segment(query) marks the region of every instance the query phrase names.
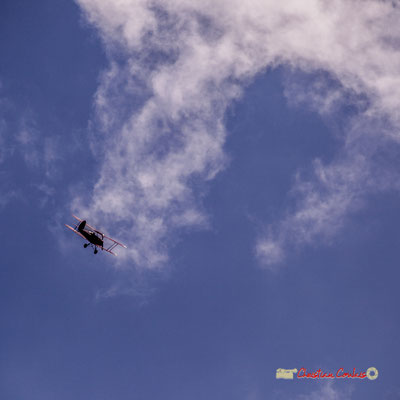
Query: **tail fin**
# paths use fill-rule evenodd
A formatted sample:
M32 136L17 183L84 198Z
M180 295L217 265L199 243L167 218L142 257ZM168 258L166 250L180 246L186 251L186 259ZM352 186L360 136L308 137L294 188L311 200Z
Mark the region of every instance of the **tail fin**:
M79 224L78 229L78 231L83 231L85 227L86 223L86 221L84 220Z

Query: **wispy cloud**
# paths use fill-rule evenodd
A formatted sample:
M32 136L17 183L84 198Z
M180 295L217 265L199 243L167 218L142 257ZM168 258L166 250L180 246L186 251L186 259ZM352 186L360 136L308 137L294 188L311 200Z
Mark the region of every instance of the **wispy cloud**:
M295 399L302 400L351 400L351 395L352 391L347 389L342 390L335 388L331 382L325 384L321 384L321 387L313 391L309 394L305 395L300 395Z
M366 195L389 190L399 190L399 174L395 167L396 163L388 148L390 142L382 139L378 140L374 137L368 136L375 133L368 132L371 128L365 127L362 136L353 141L349 139L353 135L360 135L358 126L348 135L348 142L342 149L340 154L331 163L324 163L319 159L314 160L308 174L298 173L290 195L294 200L294 205L291 210L287 210L285 216L274 223L269 224L265 234L259 238L256 248L256 253L262 264L269 268L274 269L284 260L289 248L298 248L303 245L309 245L313 243L329 243L345 224L348 216L359 210L365 205ZM381 160L383 156L387 157L385 161Z
M297 206L259 238L257 254L266 265L283 261L288 243L303 244L318 236L332 236L345 222L346 215L361 204L366 192L381 189L371 165L375 152L370 144L390 140L397 144L400 120L398 89L400 82L400 27L398 23L400 12L393 2L374 1L316 0L282 2L253 0L246 2L235 0L204 1L182 0L153 1L129 0L77 0L88 20L97 27L103 39L111 65L103 74L96 98L97 128L102 130L101 139L97 136L93 146L94 152L103 158L100 177L93 190L90 210L78 198L74 204L86 214L121 226L132 240L129 255L137 264L155 267L166 262L171 234L181 225L192 226L207 224L201 207L202 184L216 175L226 164L224 114L228 105L239 96L250 80L270 67L281 65L306 72L325 71L325 76L338 84L329 86L323 76L305 98L319 112L327 116L343 102L357 103L357 116L346 126L342 150L330 164L314 161L314 172L306 179L299 175L292 193L296 194ZM298 93L298 104L305 103Z
M7 121L5 114L10 105L8 100L4 97L2 92L3 87L1 79L0 82L0 209L15 199L20 198L20 194L16 188L10 188L10 185L8 185L8 178L7 174L4 169L4 163L13 151L13 150L9 143L7 134L8 130L8 126Z
M298 394L296 395L290 394L282 388L275 390L271 397L272 399L277 400L286 399L290 398L296 400L351 400L353 396L354 388L351 386L344 387L340 387L340 388L331 381L327 382L320 381L322 382L315 381L311 390L306 394ZM262 394L255 397L257 400L263 398Z
M31 177L27 184L29 189L36 188L41 193L40 200L42 206L54 195L54 179L58 174L57 162L60 158L60 149L58 137L54 135L46 136L38 126L35 112L31 108L20 109L8 98L6 93L2 93L2 87L0 82L0 202L1 207L16 199L23 201L27 199L27 193L18 175L23 172ZM19 168L10 167L15 163Z
M38 142L40 138L37 128L36 128L34 119L30 116L26 116L21 118L19 131L16 133L15 137L16 147L23 158L28 168L38 168L41 162L41 158L38 149Z
M9 150L6 138L7 136L7 122L5 116L5 112L8 108L9 104L7 100L4 96L2 92L3 86L1 79L0 82L0 164L5 160L9 152Z

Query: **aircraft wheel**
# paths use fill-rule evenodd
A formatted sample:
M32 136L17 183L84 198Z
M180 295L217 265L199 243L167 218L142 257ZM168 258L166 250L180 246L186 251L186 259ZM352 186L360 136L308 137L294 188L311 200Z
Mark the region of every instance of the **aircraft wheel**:
M88 244L84 244L83 247L86 248L87 248Z
M94 254L97 254L98 252L96 248L94 251Z

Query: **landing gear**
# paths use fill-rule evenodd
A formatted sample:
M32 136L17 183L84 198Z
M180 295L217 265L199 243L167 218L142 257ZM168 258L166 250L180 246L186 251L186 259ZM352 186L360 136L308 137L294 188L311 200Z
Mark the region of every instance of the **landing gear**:
M97 254L98 252L97 248L96 247L96 246L91 243L86 243L82 246L85 248L87 248L89 246L93 248L94 248L94 254Z

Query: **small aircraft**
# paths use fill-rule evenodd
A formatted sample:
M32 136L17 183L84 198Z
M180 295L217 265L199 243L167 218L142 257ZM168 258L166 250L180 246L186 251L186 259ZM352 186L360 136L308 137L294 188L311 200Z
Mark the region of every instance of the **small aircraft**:
M84 244L83 247L86 248L89 246L94 248L94 254L98 253L97 247L116 256L116 254L112 251L115 247L120 246L124 248L128 248L126 246L109 237L87 224L85 220L82 220L74 215L72 215L78 222L75 227L65 224L65 226L81 237L89 242ZM105 238L108 242L112 242L107 246L109 247L104 247Z

